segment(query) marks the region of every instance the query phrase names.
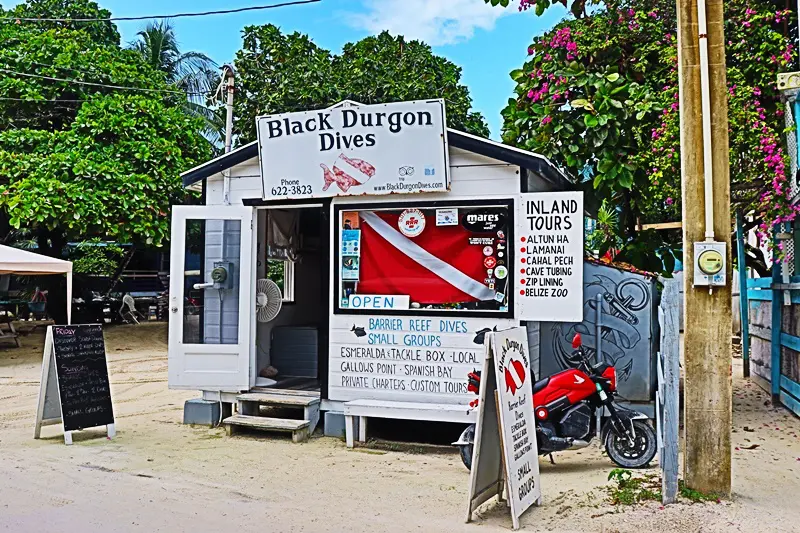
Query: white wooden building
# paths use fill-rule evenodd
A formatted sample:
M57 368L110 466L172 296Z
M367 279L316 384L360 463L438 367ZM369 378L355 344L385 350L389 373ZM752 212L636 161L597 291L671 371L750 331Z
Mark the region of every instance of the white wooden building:
M465 406L473 397L466 392L467 373L482 365L483 350L474 340L481 329L519 325L521 320L514 304L518 269L513 266L515 247L514 219L521 193L572 190L575 186L546 157L447 128L445 142L449 172L448 192L378 195L349 195L291 200L266 199L259 161L258 140L183 173L184 187L202 189L203 206L175 206L173 213L170 302L169 387L198 390L209 405L219 404L224 413L238 403L238 411L227 423L290 430L300 439L318 423L322 411L330 428L341 427L343 414L360 421L361 438L365 434L367 417L470 422ZM485 210L503 214L506 226L490 235L472 233L460 226L451 255L477 254L488 277L478 282L508 299L494 303L448 304L445 288L414 273L393 255L397 250L376 245L376 213L389 221L413 211L427 218L427 230L438 247L449 216ZM278 316L267 322L256 321L255 282L268 276L268 260L283 268L283 304ZM259 403L303 407L306 424L259 419ZM368 299L355 283L377 287L408 284L412 297ZM354 281L344 249L351 244L366 250L359 257L362 279ZM195 284L208 282L211 270L222 263L230 275L223 286L194 289ZM441 293L442 305L416 305L422 286ZM528 324L532 348L538 341L538 323ZM359 240L343 242L361 222ZM395 269L388 280L375 273L383 267ZM269 366L278 370L274 379L260 377ZM282 248L285 256L276 256L273 249Z

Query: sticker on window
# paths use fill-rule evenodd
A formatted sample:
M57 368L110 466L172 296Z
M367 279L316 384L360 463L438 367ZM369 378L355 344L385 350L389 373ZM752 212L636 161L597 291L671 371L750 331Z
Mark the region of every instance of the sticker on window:
M458 209L436 209L436 226L453 226L458 225Z
M343 257L342 262L342 280L359 280L359 257Z
M398 219L398 227L401 233L407 237L415 237L420 235L423 231L425 227L425 217L421 210L417 209L407 209L401 213Z
M506 216L502 208L487 207L473 210L464 214L462 218L462 224L467 230L479 233L492 233L498 230L498 237L503 238L502 228L504 227Z

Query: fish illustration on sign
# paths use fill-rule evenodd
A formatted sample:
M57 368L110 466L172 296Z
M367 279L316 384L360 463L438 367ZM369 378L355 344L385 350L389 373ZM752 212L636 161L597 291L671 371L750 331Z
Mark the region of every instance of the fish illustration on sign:
M353 325L352 329L351 330L356 336L357 337L361 337L366 336L366 332L364 327Z
M371 164L363 160L355 158L350 158L341 153L331 169L325 164L319 164L323 171L324 186L322 190L325 191L335 182L342 192L347 192L351 187L363 185L375 174L376 168Z

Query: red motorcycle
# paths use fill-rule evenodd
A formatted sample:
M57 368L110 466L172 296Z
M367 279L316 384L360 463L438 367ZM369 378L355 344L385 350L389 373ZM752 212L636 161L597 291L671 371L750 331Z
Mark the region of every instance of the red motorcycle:
M596 425L592 423L597 409L604 408L605 419L600 431L600 437L611 460L622 468L641 468L647 466L656 454L657 448L656 434L646 415L615 404L616 388L616 369L604 362L592 365L584 353L580 334L576 334L572 342L574 360L580 361L578 368L568 369L536 382L533 386L537 441L539 455L546 455L559 451L586 447L597 434ZM471 425L462 434L458 441L453 444L459 447L462 460L467 468L471 468L475 426ZM480 371L469 373L468 390L478 395L480 386ZM476 400L471 405L478 405Z

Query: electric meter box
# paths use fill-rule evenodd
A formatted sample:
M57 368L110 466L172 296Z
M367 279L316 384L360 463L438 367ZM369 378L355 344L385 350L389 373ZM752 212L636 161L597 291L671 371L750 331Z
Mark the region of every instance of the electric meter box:
M224 261L213 262L213 268L210 275L213 284L213 288L218 290L223 289L233 289L233 270L234 266L232 262Z
M694 243L694 271L693 286L726 286L726 244L723 242L706 241Z

